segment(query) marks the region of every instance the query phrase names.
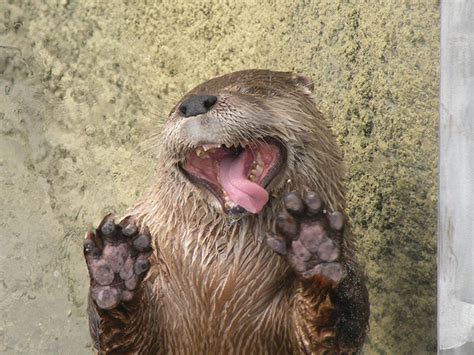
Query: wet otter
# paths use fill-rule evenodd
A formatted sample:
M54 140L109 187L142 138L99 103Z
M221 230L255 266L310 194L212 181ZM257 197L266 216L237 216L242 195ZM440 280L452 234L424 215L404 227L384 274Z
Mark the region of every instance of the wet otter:
M247 70L233 73L209 80L186 94L170 113L160 138L158 167L156 181L140 202L129 211L128 216L116 225L112 216L106 216L95 232L86 234L84 251L91 278L89 303L90 329L99 353L253 354L334 353L350 353L359 351L365 338L369 311L367 292L356 263L354 247L344 213L343 165L334 138L312 98L312 82L305 76L264 70Z

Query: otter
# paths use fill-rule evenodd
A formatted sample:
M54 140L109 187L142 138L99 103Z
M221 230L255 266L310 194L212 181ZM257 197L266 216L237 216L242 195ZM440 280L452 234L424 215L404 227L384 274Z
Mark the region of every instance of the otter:
M86 233L84 253L91 280L88 307L90 331L99 354L129 353L148 354L289 354L358 353L362 347L368 326L369 304L363 273L357 262L355 246L346 214L343 162L334 137L327 122L317 108L313 96L314 85L307 76L266 70L245 70L214 78L192 89L172 109L163 127L159 141L156 178L151 187L121 221L115 222L114 215L106 215L96 230Z

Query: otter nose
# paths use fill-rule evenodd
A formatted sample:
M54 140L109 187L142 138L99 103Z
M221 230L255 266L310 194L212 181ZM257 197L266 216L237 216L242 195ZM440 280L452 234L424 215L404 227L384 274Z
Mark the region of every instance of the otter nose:
M217 97L210 95L197 95L189 98L184 101L179 107L179 111L186 117L194 116L208 112L217 101Z

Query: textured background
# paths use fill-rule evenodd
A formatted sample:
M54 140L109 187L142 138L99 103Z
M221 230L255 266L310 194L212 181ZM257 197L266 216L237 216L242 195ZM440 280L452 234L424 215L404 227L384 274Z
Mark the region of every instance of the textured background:
M0 353L57 354L88 354L90 346L85 315L85 302L88 283L81 247L83 232L110 210L121 212L138 198L153 171L153 153L147 142L174 103L190 87L216 75L247 68L265 68L296 71L314 78L318 105L332 123L347 160L350 214L360 243L360 254L368 273L372 307L371 329L366 353L385 354L435 352L435 261L437 132L438 110L439 9L437 0L389 1L227 1L96 1L58 0L40 1L0 0L0 46L0 68L0 315Z

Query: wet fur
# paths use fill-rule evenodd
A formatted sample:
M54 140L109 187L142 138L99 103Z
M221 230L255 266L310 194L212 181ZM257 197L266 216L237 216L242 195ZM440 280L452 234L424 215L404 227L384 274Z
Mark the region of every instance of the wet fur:
M137 349L148 343L148 350L159 348L162 353L191 354L278 354L319 352L323 348L314 342L321 328L309 326L313 315L327 311L329 315L313 322L330 321L333 306L329 296L330 290L321 282L303 286L295 278L284 259L275 254L264 242L267 232L272 230L276 214L281 208L281 197L288 191L317 191L332 211L345 211L342 160L334 138L323 116L316 108L311 92L311 83L307 78L289 73L254 70L235 73L208 81L194 89L181 100L198 93L219 95L219 102L205 115L187 118L179 117L175 106L164 126L157 145L159 155L156 178L153 185L140 202L130 210L129 214L136 216L140 225L149 227L156 253L154 264L146 280L147 304L143 312L154 312L156 321L137 325L136 333L146 332L147 337L130 336L129 349ZM278 139L287 149L287 166L268 188L271 196L268 204L260 214L237 218L224 214L219 203L208 191L189 182L177 167L192 149L203 143L235 143L246 144L267 136ZM355 250L348 226L345 232L343 256L348 265L355 265ZM365 326L351 346L354 351L359 348L365 334ZM307 319L294 309L308 307ZM368 303L365 308L363 317L367 318ZM131 319L129 325L139 321ZM336 343L333 350L340 348Z

